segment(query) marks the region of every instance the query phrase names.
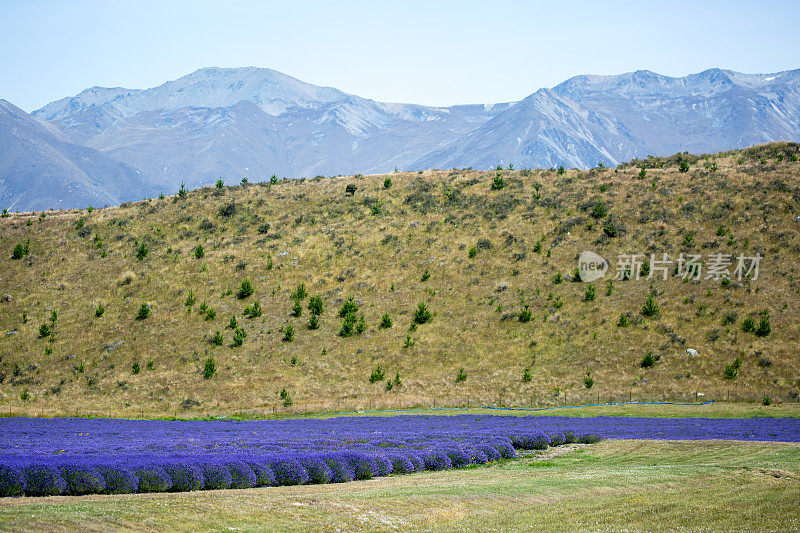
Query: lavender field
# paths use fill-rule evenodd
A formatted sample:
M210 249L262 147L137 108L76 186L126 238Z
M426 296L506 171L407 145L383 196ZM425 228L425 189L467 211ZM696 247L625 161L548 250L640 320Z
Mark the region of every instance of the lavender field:
M516 450L539 449L575 442L591 443L601 438L648 439L713 439L800 442L800 419L672 419L605 417L582 418L457 415L443 416L350 417L327 419L293 419L277 421L158 421L91 419L42 419L12 418L0 419L0 496L185 491L315 483L335 483L426 470L442 470L516 457Z

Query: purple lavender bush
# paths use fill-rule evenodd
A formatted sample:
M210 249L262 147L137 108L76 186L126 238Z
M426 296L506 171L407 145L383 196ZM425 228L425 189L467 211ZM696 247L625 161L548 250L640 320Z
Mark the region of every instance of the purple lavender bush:
M68 486L61 474L59 468L45 462L26 465L23 470L25 478L25 494L32 496L40 496L59 495L67 491Z
M231 458L233 459L223 459L222 464L229 469L231 477L231 483L230 488L239 489L251 488L256 486L257 482L257 478L253 469L243 460Z
M134 468L134 471L137 476L139 481L138 488L138 492L146 493L149 492L165 492L171 489L172 485L172 481L170 477L163 468L154 464L141 464Z
M202 488L205 490L226 489L231 488L233 481L230 470L225 466L215 461L207 461L202 463L202 474L204 482Z
M100 471L96 468L88 461L84 459L80 461L66 461L61 467L61 473L63 478L67 485L67 492L73 495L96 494L102 493L106 490L104 479Z
M19 496L23 494L25 487L24 475L21 469L12 466L0 465L0 497Z
M349 461L339 452L328 454L322 456L331 471L332 475L330 482L335 483L342 483L352 481L355 479L355 470Z
M162 465L164 471L169 477L171 481L171 486L169 490L172 492L187 492L201 490L205 485L204 469L198 465L186 460L176 460L167 462Z
M300 462L290 456L286 456L281 458L276 458L271 464L275 477L277 485L301 485L307 483L309 479L308 471L302 465Z
M101 465L96 467L103 477L105 488L105 493L110 494L136 493L139 487L139 479L132 469L126 467L111 465Z

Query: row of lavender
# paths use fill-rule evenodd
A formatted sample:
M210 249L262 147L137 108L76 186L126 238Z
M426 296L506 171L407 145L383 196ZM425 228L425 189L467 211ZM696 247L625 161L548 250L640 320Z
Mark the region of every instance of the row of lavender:
M450 468L515 456L515 449L545 448L574 440L592 441L598 433L605 438L668 439L732 439L800 442L800 419L700 419L528 417L459 415L445 416L346 417L330 419L296 419L276 421L160 421L0 418L0 495L27 495L171 491L313 483L342 482L391 474Z
M513 417L397 417L389 418L350 418L248 422L218 421L191 422L60 419L0 419L0 496L185 491L315 483L334 483L427 470L440 470L516 457L516 449L543 449L572 442L592 443L600 438L593 434L560 431L553 427L528 427L524 419Z
M599 437L592 435L577 436L568 431L551 435L515 435L513 439L502 437L458 440L436 439L425 442L366 443L361 446L352 446L336 451L326 451L310 448L266 454L229 453L164 456L159 454L126 456L112 458L78 455L31 458L10 455L0 458L0 496L28 495L33 496L68 494L72 495L205 490L319 483L338 483L427 470L431 471L462 467L471 464L482 464L504 458L516 458L516 449L543 449L572 442L594 443Z

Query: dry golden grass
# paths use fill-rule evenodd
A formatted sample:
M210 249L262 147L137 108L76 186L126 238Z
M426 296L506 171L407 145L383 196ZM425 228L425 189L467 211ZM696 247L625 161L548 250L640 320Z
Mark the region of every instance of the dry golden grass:
M797 217L800 200L800 163L790 160L798 145L774 144L747 150L690 159L691 170L680 173L676 158L648 159L645 179L639 178L641 164L587 171L502 171L505 189L489 189L497 173L460 170L305 180L193 191L185 198L154 199L114 208L12 215L0 219L0 292L12 298L0 304L0 410L54 413L93 412L125 416L285 410L277 393L285 387L293 399L292 411L459 405L522 405L586 402L635 399L700 398L796 401L800 377L800 284L796 270L800 252ZM652 283L662 312L653 319L638 314L651 288L647 281L615 281L611 296L601 280L595 301L583 302L586 283L554 282L555 274L571 275L581 250L594 250L614 263L617 253L762 253L760 279L724 286L715 281L683 282L676 278ZM291 317L291 293L300 282L326 302L319 329L308 330L307 297L300 318ZM350 295L361 306L368 328L362 335L339 337L338 307ZM765 338L741 331L740 323L749 313L768 309L772 332ZM626 230L617 238L603 238L602 222L589 214L598 200ZM378 364L390 380L398 371L403 385L387 392L385 382L369 383L369 375ZM409 329L417 303L424 301L435 314L431 322ZM248 334L242 346L232 347L232 330L224 328L233 315ZM54 337L39 339L39 325L49 322L52 309L58 311ZM21 260L10 260L14 246L29 239L30 254ZM236 298L237 287L247 277L256 291L243 301ZM242 317L244 307L259 301L264 314L255 320ZM735 380L725 379L722 371L738 357L743 362ZM202 377L203 364L212 355L218 371L210 380ZM217 311L215 320L207 320L196 311L203 300ZM622 329L615 324L623 311L642 322ZM638 365L648 350L660 359L647 371ZM527 324L517 320L525 302L534 316ZM225 345L213 347L207 339L219 329ZM147 242L148 256L138 261L136 242ZM377 327L384 312L395 322L390 330ZM142 302L151 306L148 319L135 319ZM189 314L184 306L190 288L197 300ZM282 341L286 324L296 330L293 342ZM693 232L695 245L684 248L684 232ZM727 312L737 313L735 324L722 325ZM590 391L583 384L587 370L595 381ZM203 244L205 257L194 257L197 244ZM531 382L522 382L523 369L530 368ZM689 346L701 352L696 358L685 355ZM224 216L220 209L233 205L233 216ZM353 196L344 191L349 183L358 186ZM106 312L97 318L94 309L102 303ZM467 381L454 380L463 366ZM486 250L477 245L484 238L492 245ZM409 334L415 345L403 346Z

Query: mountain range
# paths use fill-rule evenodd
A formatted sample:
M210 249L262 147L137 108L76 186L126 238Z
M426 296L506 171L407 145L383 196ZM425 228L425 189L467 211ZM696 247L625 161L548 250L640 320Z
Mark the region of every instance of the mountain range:
M563 166L585 168L599 164L614 165L632 158L681 152L711 152L779 140L800 140L800 69L771 74L745 74L716 68L684 77L670 77L643 70L614 76L576 76L552 88L539 90L517 102L439 107L377 102L328 87L314 86L268 68L207 68L147 90L93 87L74 96L55 101L28 115L3 100L0 113L0 203L19 210L111 204L178 189L180 182L192 188L221 178L229 183L264 180L274 173L283 178L456 167L482 169L512 164L517 168Z

